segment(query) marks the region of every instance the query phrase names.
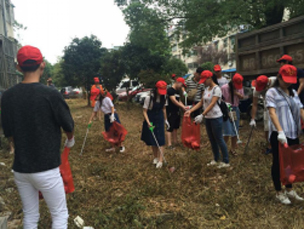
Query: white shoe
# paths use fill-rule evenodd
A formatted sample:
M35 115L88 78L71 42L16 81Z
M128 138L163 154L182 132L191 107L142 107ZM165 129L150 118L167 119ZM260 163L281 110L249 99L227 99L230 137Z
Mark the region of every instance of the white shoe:
M121 153L125 152L125 148L126 147L122 146L120 148L120 153Z
M227 168L231 166L230 165L229 163L220 162L218 166L219 169L223 168Z
M156 165L157 170L158 169L162 168L163 164L163 162L158 162Z
M286 197L292 198L298 201L303 201L304 199L297 194L296 191L292 190L289 192L287 191L284 193L288 196Z
M155 165L159 162L158 158L154 158L153 163Z
M282 203L282 204L286 205L290 205L291 203L291 202L285 193L281 192L282 193L276 194L276 199Z
M211 162L206 165L208 166L216 166L218 163L214 160L211 161Z

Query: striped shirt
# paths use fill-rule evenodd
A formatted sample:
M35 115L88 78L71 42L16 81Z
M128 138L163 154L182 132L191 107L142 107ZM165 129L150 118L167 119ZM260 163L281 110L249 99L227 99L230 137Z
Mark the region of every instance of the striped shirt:
M266 96L266 104L267 108L275 108L281 126L287 138L294 139L298 138L301 133L301 122L300 111L303 107L297 94L295 90L293 90L294 94L294 97L291 97L281 90L277 88L272 88L267 91ZM269 127L269 139L273 131L274 132L277 131L271 120L270 119L268 123Z
M195 79L191 79L186 81L187 88L187 92L188 94L191 90L196 89L197 89L197 92L194 98L194 102L200 102L202 98L202 95L205 89L205 88L204 84L197 84L199 83L193 80Z

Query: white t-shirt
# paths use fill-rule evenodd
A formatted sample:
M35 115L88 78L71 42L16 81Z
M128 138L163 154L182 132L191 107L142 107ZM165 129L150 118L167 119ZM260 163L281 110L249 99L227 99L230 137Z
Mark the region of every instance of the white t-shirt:
M96 111L101 110L104 114L108 114L112 113L112 107L114 107L114 105L112 101L109 97L105 97L102 102L101 108L100 106L100 102L98 101L96 101L94 109L94 112L98 112Z
M275 82L277 78L276 76L272 77L269 77L270 82L268 86L262 91L258 92L254 87L253 93L253 97L259 98L262 95L265 99L266 92L267 92L269 88L273 87Z
M153 105L153 101L150 102L151 96L147 96L145 99L144 103L143 108L146 109L152 110L154 103ZM160 101L160 96L157 96L156 101L156 103L159 103ZM167 98L164 106L167 106L167 101L168 103ZM150 108L149 106L150 104Z
M207 87L203 94L204 104L204 109L206 109L211 103L213 97L218 97L219 99L219 103L222 96L222 92L220 87L219 86L215 86L213 89L209 90L209 87ZM216 103L212 109L206 114L205 118L208 119L214 119L219 118L223 116L223 114L218 104Z
M218 83L220 87L224 86L224 85L229 83L229 82L226 78L222 76L220 79L217 79Z

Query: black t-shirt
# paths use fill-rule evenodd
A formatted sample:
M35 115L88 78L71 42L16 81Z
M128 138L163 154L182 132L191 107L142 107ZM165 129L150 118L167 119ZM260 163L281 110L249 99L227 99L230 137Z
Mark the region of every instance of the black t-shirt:
M299 84L299 79L304 78L304 70L299 68L297 68L297 83L292 86L294 90L295 89L297 91L299 87L300 83ZM303 89L299 96L300 99L303 104L304 102L304 91Z
M4 92L1 104L2 107L1 112L2 123L5 136L13 138L15 146L15 156L13 166L14 171L22 173L33 173L46 171L58 167L61 163L60 153L61 137L61 128L66 132L72 132L74 128L74 122L71 116L69 108L60 93L52 87L48 87L39 83L33 83L31 84L19 84Z
M167 91L168 99L167 112L172 113L178 113L179 111L179 107L174 104L171 100L170 98L171 96L175 96L175 99L178 101L180 101L180 96L179 91L178 91L171 87Z

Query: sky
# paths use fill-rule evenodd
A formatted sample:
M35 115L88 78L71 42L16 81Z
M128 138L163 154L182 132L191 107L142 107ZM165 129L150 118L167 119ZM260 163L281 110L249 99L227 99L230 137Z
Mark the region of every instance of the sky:
M32 45L38 47L46 59L53 64L57 62L57 59L63 55L64 47L69 45L72 39L76 37L80 38L85 36L96 35L101 41L103 47L110 48L113 46L121 46L125 42L129 32L129 28L124 21L123 15L120 9L114 4L114 0L11 0L15 7L14 11L16 21L24 25L27 29L16 33L15 36L22 45ZM18 33L20 38L17 38Z

